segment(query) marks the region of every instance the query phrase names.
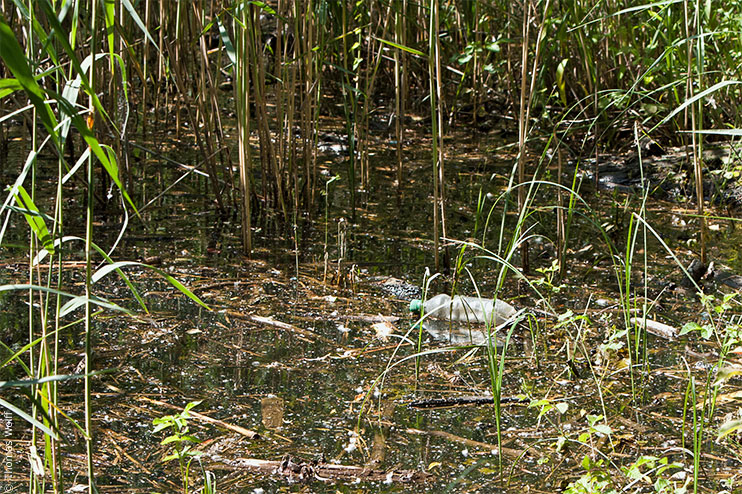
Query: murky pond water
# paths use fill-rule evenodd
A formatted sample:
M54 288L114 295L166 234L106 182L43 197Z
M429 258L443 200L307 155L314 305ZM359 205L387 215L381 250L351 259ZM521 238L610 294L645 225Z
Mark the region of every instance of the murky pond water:
M652 306L652 317L678 328L689 321L704 324L710 320L691 289L683 288L681 273L659 241L630 216L641 209L641 196L604 192L591 200L598 215L581 208L571 222L566 276L560 282L553 269L556 215L554 187L542 186L531 217L531 286L509 273L498 296L531 314L513 329L504 358L502 344L494 354L469 342L467 327L446 341L446 327L434 333L418 330L408 310L411 286L422 287L427 269L433 270L429 150L409 151L404 181L396 188L393 152L382 149L371 158L378 169L360 200L353 223L342 160L327 158L325 180L337 173L342 178L328 186L327 202L319 202L314 227L302 219L295 229L280 227L264 216L254 260L239 255L237 224L203 211L197 181L185 182L144 213L146 226L132 218L115 258L149 260L190 287L213 311L202 309L146 269L128 269L151 313L134 317L100 314L95 327L95 368L114 370L94 378L98 460L101 490L167 491L181 488L176 462L163 464L165 432L153 433L152 419L179 412L189 402L202 401L194 410L213 420L196 415L189 420L190 433L200 439L203 468L214 473L221 492L492 492L530 489L553 493L580 479L595 486L607 475L620 489L636 480L621 470L648 454L680 464L666 471L636 466L648 476L629 490L661 479L680 487L693 477L693 402L702 403L721 344L696 332L671 340L629 331L620 298L628 296L630 312ZM493 151L499 146L462 135L451 137L448 197L448 238L480 244L490 208L486 248L503 255L516 221L514 199L495 201L505 187L513 163ZM281 461L288 455L299 461L429 473L426 481L291 481L278 474L249 471L241 459ZM717 491L739 470L739 442L713 440L723 417L738 410L731 385L718 391L722 396L703 442L703 485ZM645 218L685 266L693 256L698 221L676 205L649 199ZM495 293L501 265L471 245L462 251L459 274L434 278L429 292ZM742 237L732 221L712 220L708 255L732 273L742 273ZM499 411L491 404L412 408L413 400L485 396L499 386L504 400ZM21 297L2 294L7 340L22 334L24 309ZM81 339L78 329L62 339L60 369L71 374L80 359ZM134 309L125 285L111 276L99 284L101 293ZM81 418L80 385L66 382L60 392L76 406L69 415ZM120 223L110 218L96 229L100 244L114 242ZM625 252L637 227L639 231L626 285ZM729 328L735 324L735 305L712 320ZM82 451L71 449L63 460L82 470ZM389 278L401 279L402 292L390 288ZM685 402L693 375L696 396ZM490 377L502 365L501 385ZM191 468L197 480L203 474L195 461ZM260 439L247 437L245 429L260 433ZM602 224L607 240L591 222ZM711 291L730 289L708 283ZM616 244L613 257L605 241Z

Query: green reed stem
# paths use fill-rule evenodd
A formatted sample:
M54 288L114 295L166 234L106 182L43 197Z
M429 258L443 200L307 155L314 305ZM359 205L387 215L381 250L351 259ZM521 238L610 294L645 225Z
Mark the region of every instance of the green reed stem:
M92 255L94 200L94 186L95 182L94 165L95 161L91 152L87 164L87 194L85 240L85 345L84 370L85 374L84 383L85 402L84 406L85 422L88 486L88 493L97 492L94 476L92 414L92 383L91 379L92 365L92 335L93 327L91 299L93 295L92 288ZM97 2L92 2L90 25L91 40L90 45L91 54L95 54L97 47ZM90 65L90 72L89 79L91 88L96 88L96 58L94 55ZM95 111L92 96L89 95L88 112L89 126L92 130L95 118Z

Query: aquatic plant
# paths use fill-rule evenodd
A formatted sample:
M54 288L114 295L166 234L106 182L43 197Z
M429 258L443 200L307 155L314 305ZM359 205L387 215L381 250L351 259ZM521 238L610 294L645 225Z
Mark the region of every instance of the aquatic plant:
M0 17L0 53L9 77L5 80L2 98L23 92L32 103L9 115L33 109L32 116L23 115L30 124L32 141L28 155L4 201L8 216L0 232L0 244L5 245L10 214L21 213L31 229L28 247L28 283L4 284L0 290L28 292L28 342L23 353L12 352L2 366L20 365L26 375L23 386L29 388L30 414L4 400L1 404L32 425L31 453L37 468L30 470L30 492L44 491L46 469L50 470L53 490L63 492L63 468L60 451L61 418L68 418L59 397L58 384L73 379L84 380L84 425L71 421L72 425L81 429L86 446L88 490L94 489L91 377L97 374L91 364L95 315L106 309L129 314L127 309L95 293L93 285L111 272L117 272L132 291L133 296L146 312L143 300L121 269L136 263L114 262L110 256L116 248L116 243L103 249L94 242L93 219L96 202L96 183L106 179L117 190L122 206L139 214L123 183L124 178L114 147L99 140L95 125L97 114L123 138L125 125L116 110L106 111L94 88L102 86L98 77L99 59L108 58L107 69L123 82L122 92L112 91L111 95L124 101L128 98L125 66L114 52L112 3L100 14L97 1L92 3L87 29L91 36L86 58L81 60L75 50L78 21L76 16L69 38L55 6L45 0L33 3L30 10L17 8L15 22L27 22L30 27L24 49L6 17ZM79 324L83 325L84 358L82 372L62 376L59 369L60 333ZM86 218L83 237L68 236L63 228L63 214L66 210L65 184L74 177L84 183L84 210L77 212ZM52 197L42 197L36 190L39 159L49 155L56 159L56 191ZM83 294L75 293L71 283L72 277L62 266L74 256L66 247L76 241L84 244ZM97 53L101 20L108 31L109 52ZM67 149L74 149L75 132L84 148L72 165L65 157ZM170 275L150 266L195 301L201 301ZM37 431L43 433L44 454L42 459L36 452ZM51 65L40 74L36 73L41 59L36 57L47 57ZM77 308L85 310L82 318L69 320ZM105 267L94 267L96 254L104 260ZM36 38L43 40L41 52L34 52ZM94 173L96 163L102 164L103 177ZM36 14L44 16L45 25L38 23ZM37 123L48 133L42 138ZM48 206L55 212L51 215L43 213ZM84 95L88 98L87 108L81 101Z
M198 458L202 453L193 450L193 446L201 441L190 433L188 423L190 417L189 410L199 405L201 401L187 403L181 412L171 415L166 415L153 419L153 434L168 429L170 434L159 443L164 446L170 445L172 449L169 454L162 458L163 463L178 459L179 468L184 494L189 492L190 467L193 460ZM208 490L213 489L213 476L204 475L204 483Z

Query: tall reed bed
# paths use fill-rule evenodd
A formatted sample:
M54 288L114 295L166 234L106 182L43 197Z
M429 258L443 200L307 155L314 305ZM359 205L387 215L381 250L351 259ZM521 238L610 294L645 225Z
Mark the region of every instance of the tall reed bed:
M25 292L28 298L28 329L26 345L3 346L2 371L17 378L4 380L0 385L4 390L0 405L14 413L31 430L28 455L32 467L29 471L29 492L64 492L70 478L63 462L63 431L76 427L84 443L87 469L83 474L91 493L95 490L92 378L102 369L94 369L91 360L96 328L96 316L103 312L130 313L129 309L107 299L96 284L114 271L129 287L135 301L146 311L143 301L122 268L137 263L113 261L116 245L98 245L95 240L94 213L102 198L113 188L123 208L138 216L138 211L122 181L128 172L120 158L125 151L130 85L125 59L129 54L118 38L116 4L92 2L84 6L56 5L44 0L27 4L16 3L0 17L0 55L3 61L2 99L16 106L2 117L3 125L11 118L23 123L28 132L23 152L27 153L24 163L10 163L17 178L8 187L3 206L5 217L0 233L0 245L6 248L19 236L19 219L28 225L28 279L0 286L0 291ZM83 360L79 371L62 375L58 366L62 342L75 337L82 338ZM71 419L69 403L60 399L60 389L71 381L83 381L84 418ZM65 218L71 214L85 217L82 231L66 232ZM76 193L72 186L83 188L83 207L70 210L65 196ZM163 271L153 268L196 302L201 303L188 289ZM55 188L43 187L36 177L41 174L56 176ZM73 274L68 266L75 261L83 265L81 273ZM84 290L75 289L75 276L84 279ZM132 7L130 20L144 28ZM54 162L53 170L40 169Z
M322 185L317 166L320 116L342 115L347 148L345 159L352 216L357 188L366 188L374 166L368 161L368 138L374 118L388 126L396 138L398 181L404 182L403 166L404 116L410 112L431 113L431 132L436 133L437 205L433 216L440 215L434 241L445 233L445 134L461 108L472 109L471 120L488 119L486 103L497 100L520 121L519 147L545 140L552 129L567 134L563 149L572 156L597 155L619 142L632 140L631 121L639 117L643 131L670 144L684 140L675 130L699 130L724 123L736 126L738 86L717 83L739 78L740 61L733 9L710 9L681 0L661 1L628 8L609 2L590 8L578 2L528 1L519 6L508 2L434 2L414 4L405 1L344 3L310 0L299 2L175 2L109 3L93 16L92 4L59 7L60 27L78 51L94 17L101 17L98 53L109 76L100 97L112 148L120 158L122 183L133 186L132 178L160 172L138 168L130 160L129 138L173 125L177 136L197 150L216 208L224 214L242 213L244 252L252 251L253 216L275 212L289 224L296 211L315 217ZM26 48L32 62L42 55L33 46L43 47L48 24L38 2L30 2L29 7L6 9L7 24ZM225 139L224 119L233 111L240 125L238 146ZM689 134L694 143L694 182L701 184L700 134ZM528 180L526 152L521 154L526 162L519 166L518 182ZM65 64L69 55L55 49L52 63ZM667 119L669 112L692 99L682 113ZM22 34L23 19L34 19L27 35ZM16 95L5 98L17 109L23 105ZM540 125L530 133L531 118ZM235 163L240 172L238 180L232 173ZM712 86L716 90L693 99ZM223 90L234 87L233 98Z

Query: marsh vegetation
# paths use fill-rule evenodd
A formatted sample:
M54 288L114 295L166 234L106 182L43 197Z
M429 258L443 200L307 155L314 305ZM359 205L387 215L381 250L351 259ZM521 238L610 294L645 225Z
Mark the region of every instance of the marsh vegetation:
M357 1L193 2L0 0L0 173L5 191L0 239L0 397L3 488L33 492L262 492L538 491L577 493L640 492L740 492L741 238L738 226L742 165L739 156L742 4L678 0L651 2ZM442 321L408 309L411 299L428 299L440 293L506 301L514 307L505 325Z

